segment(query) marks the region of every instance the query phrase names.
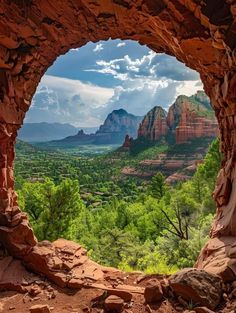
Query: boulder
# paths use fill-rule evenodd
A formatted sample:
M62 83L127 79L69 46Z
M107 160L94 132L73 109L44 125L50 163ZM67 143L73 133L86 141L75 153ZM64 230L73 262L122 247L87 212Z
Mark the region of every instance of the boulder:
M153 279L149 281L146 287L144 292L145 302L148 303L155 303L161 301L163 297L163 293L162 288L160 283L157 279Z
M187 301L192 302L196 305L205 306L210 309L214 310L220 302L222 295L222 281L220 277L216 275L209 273L205 271L192 268L181 270L181 271L174 275L169 278L169 282L170 286L176 295L181 297Z
M109 312L116 312L118 313L122 311L124 306L124 300L118 296L112 295L105 300L104 306L106 311Z

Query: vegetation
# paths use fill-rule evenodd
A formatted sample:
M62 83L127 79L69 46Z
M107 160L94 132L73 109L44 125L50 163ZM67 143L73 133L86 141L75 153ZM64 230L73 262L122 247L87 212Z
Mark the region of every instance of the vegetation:
M218 140L214 140L211 145L203 163L199 165L192 179L175 186L166 185L164 175L158 172L149 182L135 178L124 178L120 173L122 167L132 164L140 160L142 153L147 157L147 152L140 152L136 158L125 156L122 152L112 153L105 156L79 156L74 153L66 153L38 150L26 144L19 142L17 146L16 179L20 205L28 214L33 227L39 239L55 240L59 237L75 240L87 248L91 257L104 265L115 266L125 270L140 270L149 273L171 273L180 268L193 265L201 248L207 240L209 229L215 209L211 195L221 160ZM150 154L163 152L167 147L159 146L158 152L155 147L150 147Z

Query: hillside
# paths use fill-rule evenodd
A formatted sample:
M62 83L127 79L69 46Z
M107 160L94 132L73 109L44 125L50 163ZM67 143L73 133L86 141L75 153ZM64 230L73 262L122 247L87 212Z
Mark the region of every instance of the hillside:
M38 142L54 140L60 139L67 136L77 134L75 133L79 130L71 124L51 123L42 122L40 123L25 123L19 131L18 134L18 138L24 141L29 142Z

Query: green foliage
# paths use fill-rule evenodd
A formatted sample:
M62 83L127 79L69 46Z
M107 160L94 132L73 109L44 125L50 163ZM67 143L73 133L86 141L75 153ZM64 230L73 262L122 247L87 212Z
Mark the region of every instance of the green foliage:
M153 176L151 180L151 185L150 187L152 196L159 200L163 197L167 188L166 184L165 183L165 178L161 172L159 172Z
M136 158L117 153L93 158L58 152L36 151L30 146L21 144L17 153L16 171L17 177L16 185L18 190L20 206L28 213L30 221L39 240L54 240L61 237L77 241L88 249L89 255L96 261L108 266L114 266L127 270L139 270L148 273L157 273L170 274L183 267L193 266L200 250L206 241L215 209L215 205L211 197L217 173L221 160L221 155L219 151L219 143L216 139L211 145L203 163L199 165L193 177L186 182L173 186L167 186L163 175L158 171L149 182L134 178L125 179L120 173L122 167L133 165L144 157L147 150L139 153ZM149 148L149 152L153 156L165 151L166 147L155 145ZM173 151L177 151L180 147L172 147ZM186 150L190 150L188 146L184 146Z
M60 237L70 238L70 229L76 218L77 218L82 207L82 203L80 198L78 182L67 179L63 181L57 186L47 177L44 182L29 183L29 182L24 183L20 192L20 196L22 208L29 214L30 220L37 236L40 241L45 239L54 240Z

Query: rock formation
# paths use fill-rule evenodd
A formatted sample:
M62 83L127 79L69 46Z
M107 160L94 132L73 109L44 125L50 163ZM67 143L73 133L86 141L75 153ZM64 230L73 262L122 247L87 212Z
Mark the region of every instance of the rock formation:
M163 137L169 137L169 139L173 137L176 144L181 144L186 142L191 139L206 137L215 137L219 134L218 125L209 101L204 92L198 91L197 94L190 97L182 96L177 97L176 101L170 107L167 115L163 108L159 107L155 107L147 113L139 127L138 133L138 137L146 138L152 141L156 141Z
M172 313L191 313L188 309L192 306L192 313L207 313L220 312L229 313L234 312L236 305L234 299L235 285L226 284L224 288L220 277L197 269L187 269L169 277L165 275L145 275L139 272L131 273L126 273L114 268L102 266L88 259L86 250L76 243L63 239L59 239L52 243L45 241L35 246L25 261L28 268L27 270L20 260L16 260L9 256L0 248L0 270L1 312L15 311L21 313L25 312L50 313L84 312L99 313L129 312L138 313L143 312ZM31 273L30 268L50 278L50 282L45 277Z
M142 122L139 127L138 132L138 137L143 137L148 139L152 141L159 140L162 136L166 136L168 131L168 128L166 119L166 115L167 115L165 111L162 107L158 106L156 106L148 112L145 116Z
M54 140L50 142L47 142L47 146L57 147L62 146L73 146L89 144L121 144L126 134L130 136L136 136L137 132L138 126L141 120L141 117L133 115L128 113L122 109L117 110L113 110L107 117L104 122L99 128L99 130L95 133L89 134L85 134L83 130L81 130L75 135L71 136L58 140Z
M133 141L133 138L128 135L126 135L125 138L124 143L122 145L121 150L124 151L128 151L130 148Z
M112 0L100 1L76 0L60 1L60 5L55 1L17 0L1 0L0 5L1 20L0 25L0 156L0 240L12 256L25 259L37 271L37 260L29 257L37 243L27 217L19 208L14 187L13 165L14 159L14 146L17 133L30 106L33 95L40 80L47 69L58 57L72 48L79 48L88 42L118 38L136 40L157 52L163 52L174 56L191 68L199 72L206 92L210 99L219 123L221 143L221 149L224 154L224 158L214 194L218 209L211 233L211 239L201 253L197 266L220 275L226 280L234 280L236 276L236 256L235 252L236 230L236 200L235 196L236 182L235 174L236 166L235 158L236 116L236 34L235 30L236 16L236 4L234 0L201 1L193 0L145 0L141 1L125 0ZM42 263L47 261L47 254L40 259ZM44 251L43 247L39 245L37 249Z
M85 134L83 130L81 128L76 135L69 136L59 140L54 140L46 143L51 146L68 145L78 145L89 144L93 144L93 143L95 139L95 134Z
M141 120L141 117L133 115L128 113L123 109L118 109L120 110L115 110L110 113L107 117L103 124L96 133L96 138L94 142L95 144L102 143L122 143L123 140L126 134L127 134L132 137L136 137L138 126Z

